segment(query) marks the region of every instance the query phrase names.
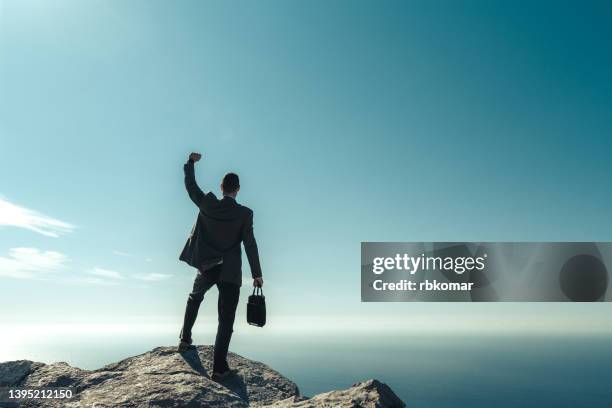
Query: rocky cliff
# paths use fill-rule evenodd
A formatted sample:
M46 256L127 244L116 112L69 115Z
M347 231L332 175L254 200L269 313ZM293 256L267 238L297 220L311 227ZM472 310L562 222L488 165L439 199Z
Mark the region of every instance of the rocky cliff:
M181 354L177 353L174 347L160 347L146 353L123 360L92 371L79 369L64 363L45 364L23 360L0 363L0 387L72 387L76 393L71 400L32 400L20 405L26 407L93 407L97 408L116 407L260 407L267 406L276 408L293 407L337 407L392 408L405 406L389 387L375 380L360 382L345 390L331 391L308 398L300 396L298 388L294 383L264 364L230 353L228 359L230 365L238 374L220 382L212 381L211 376L212 346L198 346L197 350ZM1 402L0 406L11 406Z

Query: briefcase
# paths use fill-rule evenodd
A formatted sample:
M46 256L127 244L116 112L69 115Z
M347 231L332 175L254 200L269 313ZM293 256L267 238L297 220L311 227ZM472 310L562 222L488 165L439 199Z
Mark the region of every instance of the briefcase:
M253 290L253 294L248 298L247 309L247 322L251 325L262 327L266 324L266 315L265 296L263 295L263 291L261 287L257 286Z

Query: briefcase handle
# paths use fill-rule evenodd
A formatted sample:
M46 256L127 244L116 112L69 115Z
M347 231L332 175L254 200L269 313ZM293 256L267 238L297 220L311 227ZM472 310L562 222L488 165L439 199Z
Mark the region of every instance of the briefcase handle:
M253 295L263 296L263 290L261 286L255 286L253 290Z

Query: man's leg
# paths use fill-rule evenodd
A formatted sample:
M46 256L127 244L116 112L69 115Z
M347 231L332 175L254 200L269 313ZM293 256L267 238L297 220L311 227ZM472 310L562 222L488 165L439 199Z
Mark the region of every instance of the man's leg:
M197 316L200 305L207 290L215 284L218 275L213 269L205 272L198 271L195 278L192 291L189 295L186 307L183 326L180 335L180 341L190 344L192 341L191 332Z
M218 373L225 373L229 368L227 362L227 354L233 330L233 326L235 318L235 314L239 298L240 290L241 286L225 282L219 282L217 285L219 290L218 307L218 327L214 350L213 372Z

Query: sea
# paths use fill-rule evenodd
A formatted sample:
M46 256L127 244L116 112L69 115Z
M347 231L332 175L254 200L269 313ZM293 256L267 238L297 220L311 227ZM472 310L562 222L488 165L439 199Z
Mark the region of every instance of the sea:
M266 364L295 382L303 395L309 396L336 389L341 389L363 380L375 378L387 384L410 408L483 407L612 407L612 335L547 334L540 332L534 335L509 333L491 334L439 332L434 334L380 332L367 330L344 333L335 330L299 333L272 331L250 327L237 327L230 350ZM95 369L130 356L142 353L161 345L174 345L177 341L175 328L155 325L13 325L3 325L0 347L0 361L27 359L49 363L61 360L83 369ZM214 341L214 326L204 326L194 332L195 343L208 344Z

